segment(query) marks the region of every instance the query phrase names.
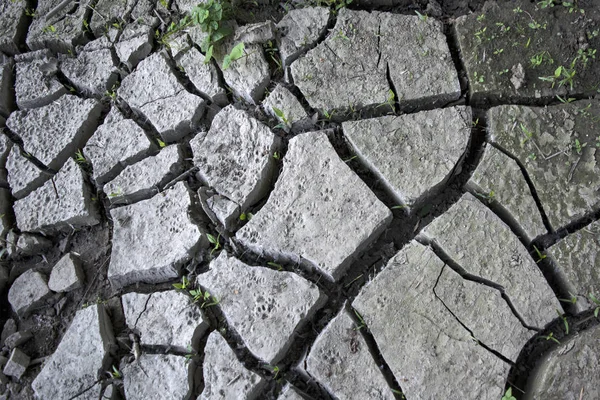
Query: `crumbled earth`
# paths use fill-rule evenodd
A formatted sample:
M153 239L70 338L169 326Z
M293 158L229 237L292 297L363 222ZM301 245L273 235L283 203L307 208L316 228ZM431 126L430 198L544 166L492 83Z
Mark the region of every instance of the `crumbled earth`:
M367 0L324 2L236 2L216 20L211 38L199 23L197 0L0 0L0 400L91 399L249 399L284 400L313 399L592 399L599 396L600 268L600 57L600 5L597 1Z

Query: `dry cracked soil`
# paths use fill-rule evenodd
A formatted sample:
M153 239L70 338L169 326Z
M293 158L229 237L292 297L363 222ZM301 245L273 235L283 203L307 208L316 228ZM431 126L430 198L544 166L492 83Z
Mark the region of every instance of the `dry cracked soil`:
M203 44L207 34L190 20L196 0L0 0L0 399L70 400L261 399L591 399L600 399L600 56L600 3L590 0L501 1L429 0L233 1L221 24L230 33L215 44L211 58Z

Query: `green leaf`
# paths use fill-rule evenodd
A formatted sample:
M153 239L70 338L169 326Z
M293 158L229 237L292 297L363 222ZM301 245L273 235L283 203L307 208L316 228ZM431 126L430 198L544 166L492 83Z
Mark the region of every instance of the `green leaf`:
M594 315L597 319L600 311L600 307L599 307L595 309L594 314Z
M245 46L243 42L241 42L234 47L229 54L232 60L233 61L237 60L242 57L243 57L244 53Z
M561 66L560 66L555 70L554 75L555 78L559 78L562 72L563 67Z
M219 243L218 242L217 238L215 237L211 234L208 233L206 234L208 239L210 243L215 244Z
M274 107L272 107L273 110L277 117L282 118L280 119L284 120L286 119L284 114L283 111L278 108Z
M204 60L204 64L208 64L212 58L213 56L213 54L214 46L212 45L211 44L206 52L205 58Z
M229 55L226 55L223 60L223 64L222 66L223 70L224 70L228 69L230 65L232 60L231 59Z
M217 42L230 35L233 31L231 28L227 27L221 27L214 32L213 32L212 36L212 40L213 42Z

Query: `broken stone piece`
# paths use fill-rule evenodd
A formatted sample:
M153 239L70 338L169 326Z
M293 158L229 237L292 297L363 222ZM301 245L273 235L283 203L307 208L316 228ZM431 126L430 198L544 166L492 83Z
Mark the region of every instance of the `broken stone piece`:
M84 23L88 14L88 10L92 9L95 4L94 0L82 0L78 3L74 4L70 1L56 0L38 0L35 12L38 17L34 18L31 23L27 37L27 44L30 49L34 50L38 50L47 48L56 53L63 53L74 52L77 45L81 45L88 41L84 31L85 27Z
M11 376L16 379L19 380L25 372L30 362L30 357L25 354L24 352L17 348L14 348L11 353L7 363L4 367L3 372L6 376Z
M85 157L90 161L93 167L93 176L97 185L103 185L114 177L127 166L142 160L147 154L152 146L143 129L132 120L125 117L117 107L113 107L105 119L88 142L84 150Z
M219 85L218 72L212 63L205 63L205 58L203 54L199 52L196 48L192 47L188 51L178 55L175 59L178 65L185 73L197 90L212 98L215 103L221 105L227 104L227 98L225 90Z
M72 57L65 57L61 59L60 69L69 80L80 90L86 94L92 96L101 96L111 91L118 79L118 70L113 63L111 50L106 48L93 51L84 51L78 54L76 58Z
M177 141L192 131L203 115L205 104L203 99L190 93L180 84L168 65L164 56L158 52L140 62L133 74L128 75L122 82L117 94L124 100L136 111L146 116L152 124L158 131L165 142Z
M302 129L310 126L312 123L308 115L297 98L286 88L279 83L276 88L269 94L263 103L263 106L270 115L278 119L283 128L286 130L293 128L298 129Z
M237 42L244 42L245 44L264 43L275 39L276 35L275 30L276 29L275 24L271 21L267 21L245 25L238 28L235 33L234 40Z
M31 385L37 397L41 399L67 399L72 398L89 389L89 399L98 399L100 394L100 387L97 383L104 371L111 370L107 354L115 344L115 341L110 320L103 305L97 304L78 311L54 353L46 360L41 371Z
M147 157L140 161L131 165L126 166L122 172L104 186L103 190L107 193L112 204L130 204L135 202L144 197L149 198L158 191L162 190L164 186L183 172L179 160L178 149L176 145L170 145L160 150L158 154Z
M11 287L8 294L8 300L15 312L21 316L25 315L29 312L42 305L52 294L49 289L47 283L47 278L40 273L30 269L16 278Z
M278 148L279 140L267 127L244 111L235 109L234 106L228 106L219 112L215 117L208 133L196 136L190 143L194 156L194 163L199 169L198 175L222 196L234 202L244 211L250 206L257 202L268 192L270 181L275 165L273 154Z
M4 324L0 338L0 348L4 345L6 338L17 332L17 325L14 319L10 318Z
M207 331L209 326L203 319L199 308L194 305L188 295L171 290L149 294L129 293L122 296L122 303L126 321L129 328L139 333L141 345L151 345L173 346L179 351L186 352L189 346L195 347L197 340Z
M517 312L529 327L542 328L556 317L556 309L561 309L560 303L533 259L517 237L500 219L471 194L466 194L444 214L436 219L422 231L422 236L436 244L453 260L469 273L501 286Z
M15 88L16 102L20 109L31 109L46 106L59 98L68 92L66 88L58 81L56 74L58 71L58 61L48 50L40 50L16 58L16 71Z
M249 400L256 400L261 390L266 382L260 378L260 376L248 370L240 363L231 349L223 338L216 330L209 335L205 349L205 357L203 365L204 375L205 387L200 397L201 400L208 400L216 397L227 398L243 398Z
M19 331L12 334L5 339L4 345L10 350L11 350L25 343L34 336L28 331Z
M236 235L241 244L270 258L306 259L332 280L339 280L357 253L374 241L391 221L391 211L379 200L350 168L339 158L324 132L313 132L300 134L290 140L288 151L283 160L283 171L265 205Z
M188 378L188 366L184 357L167 354L142 354L136 362L128 364L122 364L121 369L123 376L123 386L127 400L151 400L174 399L184 399L189 391Z
M258 104L262 98L267 87L270 81L270 70L269 65L264 55L263 49L261 44L244 44L244 57L234 61L226 69L222 68L223 76L224 80L231 89L234 95L251 104ZM223 40L221 44L215 48L213 55L219 66L223 66L224 58L240 43L231 37ZM238 32L240 28L234 25L234 32Z
M307 372L326 387L328 391L340 399L369 398L375 398L383 400L391 400L395 398L371 354L357 326L344 309L340 314L333 319L315 341L306 360Z
M8 253L11 255L32 256L44 253L52 247L52 241L41 235L24 232L20 234L15 233L14 231L10 231L6 237L6 241Z
M152 50L152 41L154 37L154 31L153 24L145 23L137 21L126 25L118 41L115 45L115 50L121 62L125 64L132 70L136 67L138 63L148 56Z
M27 34L28 20L26 13L28 3L22 0L16 1L4 1L0 3L0 52L10 55L14 55L19 53L19 46Z
M85 278L81 264L81 260L78 254L72 252L62 257L53 268L48 283L48 287L55 292L68 292L77 289L81 287Z
M47 168L57 172L76 153L77 149L81 149L93 134L103 108L102 104L96 100L90 99L83 99L70 95L65 95L47 106L30 110L12 112L6 124L23 142L23 149L28 158L34 158ZM42 175L42 171L34 167L31 172L23 171L24 157L19 154L15 146L7 161L8 179L16 199L23 198L46 181L52 177L48 174Z
M515 158L524 166L546 214L551 227L556 230L600 208L598 193L600 186L600 169L597 125L592 121L600 114L600 100L583 100L565 104L543 107L534 107L510 105L494 107L489 112L488 122L491 139L495 145Z
M180 266L192 257L199 247L207 247L208 243L203 234L189 219L188 214L190 198L184 183L179 182L173 188L151 198L134 204L110 210L114 225L112 253L108 273L108 278L113 286L120 287L138 282L158 283L177 278Z
M480 196L485 196L488 200L496 202L506 210L523 231L526 240L531 241L536 237L547 232L543 222L542 217L526 179L517 162L491 145L488 145L485 150L480 161L468 183L468 187Z
M288 348L295 333L302 325L325 302L326 298L315 285L301 278L292 272L276 271L262 267L251 267L222 251L218 258L211 262L209 272L199 275L196 282L219 301L219 305L229 323L240 335L251 352L261 359L273 364L279 361Z
M330 9L323 7L307 7L289 11L281 20L277 25L280 36L279 45L279 50L284 68L288 66L300 55L303 50L307 49L317 41L325 32L330 13Z
M13 206L18 227L23 231L46 233L54 233L62 229L95 225L100 222L100 218L95 200L82 172L76 162L69 158L67 162L51 181L46 181L44 185L26 197L15 202Z

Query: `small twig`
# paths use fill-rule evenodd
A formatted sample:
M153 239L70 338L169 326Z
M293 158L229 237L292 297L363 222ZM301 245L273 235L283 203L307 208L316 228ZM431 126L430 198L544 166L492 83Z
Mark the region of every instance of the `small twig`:
M198 169L198 167L192 167L169 182L163 187L162 191L165 191L169 189L176 184L176 183L190 175Z

